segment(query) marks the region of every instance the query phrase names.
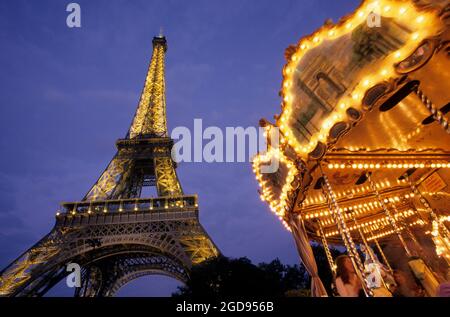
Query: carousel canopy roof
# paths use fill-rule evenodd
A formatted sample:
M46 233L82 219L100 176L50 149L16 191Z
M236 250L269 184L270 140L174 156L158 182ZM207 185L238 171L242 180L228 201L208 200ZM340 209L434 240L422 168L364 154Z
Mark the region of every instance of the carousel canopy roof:
M338 240L338 231L322 191L321 177L326 174L351 231L360 229L373 238L381 238L393 233L381 204L389 208L400 226L423 226L427 221L426 212L421 206L418 195L412 192L410 182L417 186L436 212L445 217L448 213L450 198L447 182L450 178L450 136L444 127L434 120L424 103L432 103L444 115L450 111L448 85L450 81L449 63L446 49L448 42L448 22L444 7L449 1L433 1L432 5L424 1L379 1L364 1L354 13L342 19L335 25L327 23L312 34L301 39L296 46L287 50L288 61L283 70L281 114L276 116L275 124L266 126L267 133L277 127L281 132L279 148L270 146L268 151L257 156L254 161L254 170L261 187L260 196L283 221L288 213L298 214L304 219L311 236L317 236L319 220L327 237ZM272 174L262 171L272 159L279 159L279 169ZM407 172L408 178L402 177Z

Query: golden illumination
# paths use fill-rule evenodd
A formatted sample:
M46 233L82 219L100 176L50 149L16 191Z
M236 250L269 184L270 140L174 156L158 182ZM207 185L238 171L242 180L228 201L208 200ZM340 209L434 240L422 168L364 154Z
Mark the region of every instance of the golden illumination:
M272 212L282 218L285 213L285 208L287 205L287 197L289 192L293 189L291 184L298 173L298 171L294 164L277 148L270 147L268 151L264 154L258 154L253 161L253 169L262 191L260 197L262 201L267 201ZM261 167L274 159L278 160L280 165L284 164L288 171L283 187L281 189L281 193L278 198L275 196L268 183L268 181L263 181L263 174L261 172Z

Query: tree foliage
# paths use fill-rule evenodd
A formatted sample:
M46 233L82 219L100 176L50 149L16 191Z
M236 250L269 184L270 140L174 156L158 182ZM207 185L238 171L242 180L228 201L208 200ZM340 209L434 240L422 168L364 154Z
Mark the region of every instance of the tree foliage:
M173 294L174 296L189 297L215 297L248 296L272 296L279 297L284 296L289 291L294 291L303 290L309 287L309 278L302 264L292 266L282 264L280 260L276 259L269 263L262 263L258 265L253 265L248 258L243 258L233 259L222 256L201 263L193 267L191 273L190 278L185 286L180 287L177 293Z
M268 263L252 264L250 260L246 257L234 259L223 256L219 256L194 266L191 271L190 278L184 286L180 287L172 296L181 297L215 297L259 296L276 297L310 296L310 278L303 264L295 265L284 265L278 258ZM317 243L312 245L318 268L319 275L330 295L331 293L331 285L333 277L323 247ZM338 250L330 249L334 258L342 253Z

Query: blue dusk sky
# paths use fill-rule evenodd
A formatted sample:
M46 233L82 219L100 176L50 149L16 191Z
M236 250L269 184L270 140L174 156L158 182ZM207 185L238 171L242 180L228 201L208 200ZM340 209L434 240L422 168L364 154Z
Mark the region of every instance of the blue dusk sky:
M272 120L273 115L280 112L280 99L278 93L281 83L285 48L322 25L328 17L335 21L356 9L360 1L338 0L207 0L173 1L78 0L81 7L81 28L67 28L66 23L68 1L0 0L0 268L4 267L50 231L60 202L80 200L102 172L115 152L115 141L125 136L136 109L152 50L152 39L162 27L168 42L166 66L167 111L169 131L178 126L192 127L194 118L203 118L203 126L234 127L257 126L261 117ZM258 197L258 186L249 163L181 163L177 171L185 193L199 195L201 223L224 254L233 257L246 256L256 263L280 258L284 263L299 263L292 237ZM170 295L179 283L164 277L145 277L134 281L120 290L119 295L129 296ZM48 295L70 295L72 291L61 284Z

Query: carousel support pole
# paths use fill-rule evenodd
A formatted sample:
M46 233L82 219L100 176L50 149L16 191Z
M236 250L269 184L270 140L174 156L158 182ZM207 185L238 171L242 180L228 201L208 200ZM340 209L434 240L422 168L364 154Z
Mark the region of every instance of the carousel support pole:
M384 202L378 191L375 184L372 179L370 173L366 173L370 186L372 190L375 194L379 203L387 217L388 218L390 223L398 237L408 257L411 257L411 253L401 234L401 231L399 227L398 227L394 218Z
M404 179L408 182L413 193L418 196L420 201L423 205L427 211L431 219L432 227L434 222L436 226L436 239L442 242L442 247L446 249L446 254L450 254L450 236L449 231L445 225L441 222L439 218L436 214L427 200L420 191L415 184L409 177L405 172ZM450 261L447 256L444 257L448 264ZM436 245L436 240L435 243Z
M433 117L435 121L439 123L440 126L449 134L450 134L450 128L448 120L446 119L442 113L423 92L418 86L415 90L416 95L418 96L422 103L428 110Z
M363 243L367 251L372 262L375 263L376 261L373 251L368 244L364 234L361 229L355 217L353 216L354 223L357 229Z
M427 211L430 216L432 221L436 221L438 224L440 228L439 228L443 233L444 237L449 237L449 232L445 225L441 223L441 222L436 214L427 200L420 191L415 184L409 177L408 174L404 174L404 179L408 182L413 193L418 196L420 201L423 205Z
M391 272L393 272L393 270L382 249L379 243L377 238L373 238L374 242L378 249L384 262Z
M320 219L318 222L319 230L320 235L322 240L322 244L324 248L327 259L328 262L333 276L337 275L336 274L336 268L330 251L329 246L326 239Z
M435 273L431 270L423 260L419 258L420 259L413 260L408 263L415 276L419 279L425 290L429 296L435 296L435 292L439 283ZM408 182L413 193L418 196L420 201L425 207L431 218L433 224L433 221L437 221L437 227L441 224L437 216L431 207L431 206L416 186L409 177L406 172L403 176L406 181ZM447 228L443 225L442 232L444 236L448 237L448 232ZM441 235L438 229L438 235L441 236ZM446 245L447 249L448 251L448 245Z
M423 252L423 248L422 247L413 233L410 229L408 224L406 220L398 211L397 207L396 207L394 202L390 201L390 205L393 209L400 219L401 223L404 227L406 232L410 238L411 240L416 246L419 253Z
M367 297L373 297L373 293L367 280L363 277L364 271L364 267L359 256L352 238L344 220L342 213L342 211L337 204L336 197L329 182L328 178L322 169L321 165L319 164L323 179L322 188L322 192L326 200L331 213L337 225L343 241L346 248L349 256L352 261L355 271L361 282L363 286L364 291Z
M358 229L358 231L368 253L371 259L372 263L379 265L379 262L374 253L372 249L369 245L366 239L365 235L359 225L356 219L357 218L353 216L353 218L355 225ZM385 289L388 290L389 288L384 279L381 273L381 270L379 269L380 274L381 282Z

